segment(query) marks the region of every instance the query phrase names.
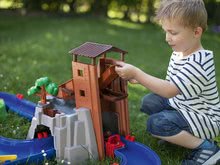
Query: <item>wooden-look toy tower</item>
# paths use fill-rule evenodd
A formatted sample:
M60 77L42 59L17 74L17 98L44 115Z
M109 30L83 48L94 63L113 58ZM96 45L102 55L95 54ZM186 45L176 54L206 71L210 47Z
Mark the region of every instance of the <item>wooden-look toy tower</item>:
M127 93L127 82L118 77L115 71L115 60L111 58L107 58L107 53L111 52L115 52L119 54L120 59L118 60L124 61L124 57L127 52L111 45L99 44L97 43L87 42L69 52L73 55L72 68L73 78L61 86L63 90L62 95L74 95L76 104L76 108L83 107L89 108L91 111L91 115L95 132L98 149L99 157L100 160L104 159L105 155L104 146L104 138L103 131L112 131L113 133L117 133L124 136L128 135L130 133L129 122L128 106ZM79 56L82 56L90 58L90 63L80 62ZM112 125L116 125L117 126L112 128ZM109 116L102 114L110 114ZM111 121L110 122L105 123L105 121Z

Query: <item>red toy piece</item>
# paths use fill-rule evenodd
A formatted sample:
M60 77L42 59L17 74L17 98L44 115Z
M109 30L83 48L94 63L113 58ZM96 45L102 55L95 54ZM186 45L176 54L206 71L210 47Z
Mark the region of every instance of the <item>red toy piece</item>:
M23 94L18 93L17 95L16 93L16 97L19 99L23 99L24 98Z
M46 132L42 132L43 136L43 138L47 138L48 137L48 133Z
M43 134L41 133L37 133L37 135L38 139L39 139L43 138Z
M127 135L126 135L125 139L129 141L134 142L135 140L135 136Z
M41 132L37 133L37 135L38 139L45 138L49 137L48 136L48 133L46 132Z
M105 144L106 148L106 156L113 158L115 157L114 152L115 149L118 149L123 147L126 145L121 141L120 137L121 136L117 134L115 135L110 136Z

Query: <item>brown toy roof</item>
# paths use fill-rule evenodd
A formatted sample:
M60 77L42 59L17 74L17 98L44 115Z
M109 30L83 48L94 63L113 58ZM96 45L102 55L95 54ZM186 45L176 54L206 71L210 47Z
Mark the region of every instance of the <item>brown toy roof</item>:
M127 52L111 45L102 44L90 42L85 42L85 43L76 48L75 48L68 52L74 55L76 55L88 57L94 58L100 55L101 55L106 52L112 51L122 53L127 53Z

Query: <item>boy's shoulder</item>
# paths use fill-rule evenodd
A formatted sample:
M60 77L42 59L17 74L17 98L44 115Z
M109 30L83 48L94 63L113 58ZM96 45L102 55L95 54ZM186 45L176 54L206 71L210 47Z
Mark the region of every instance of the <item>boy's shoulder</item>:
M199 50L192 53L193 56L203 56L204 57L213 56L213 51L204 49L200 50Z
M198 50L189 55L190 56L183 57L178 53L180 52L173 52L171 56L171 62L178 65L185 66L192 66L197 67L197 66L202 68L206 70L208 68L213 66L214 64L214 56L212 51L208 50Z
M196 51L185 57L182 57L180 52L172 52L171 59L173 58L174 59L186 61L191 61L200 62L200 63L209 59L213 58L213 51L209 50L207 50L203 49L205 50L200 50Z
M213 52L209 50L199 50L195 52L190 55L187 59L189 62L194 62L198 64L203 65L207 63L208 62L214 61L213 60Z

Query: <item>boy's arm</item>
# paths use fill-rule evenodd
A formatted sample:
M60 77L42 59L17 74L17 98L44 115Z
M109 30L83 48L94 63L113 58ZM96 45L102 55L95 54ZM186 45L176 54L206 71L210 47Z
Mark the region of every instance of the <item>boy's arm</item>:
M180 93L179 89L176 86L176 85L166 80L160 79L156 77L150 75L137 68L136 72L134 80L135 79L141 84L150 90L154 93L155 93L166 98L171 98L175 96Z
M117 62L117 66L118 65L115 69L119 76L127 80L134 79L147 88L153 92L157 94L166 98L171 98L175 96L180 93L179 89L177 88L175 84L172 83L162 79L157 78L148 74L144 72L138 68L132 65L124 63L125 62Z

